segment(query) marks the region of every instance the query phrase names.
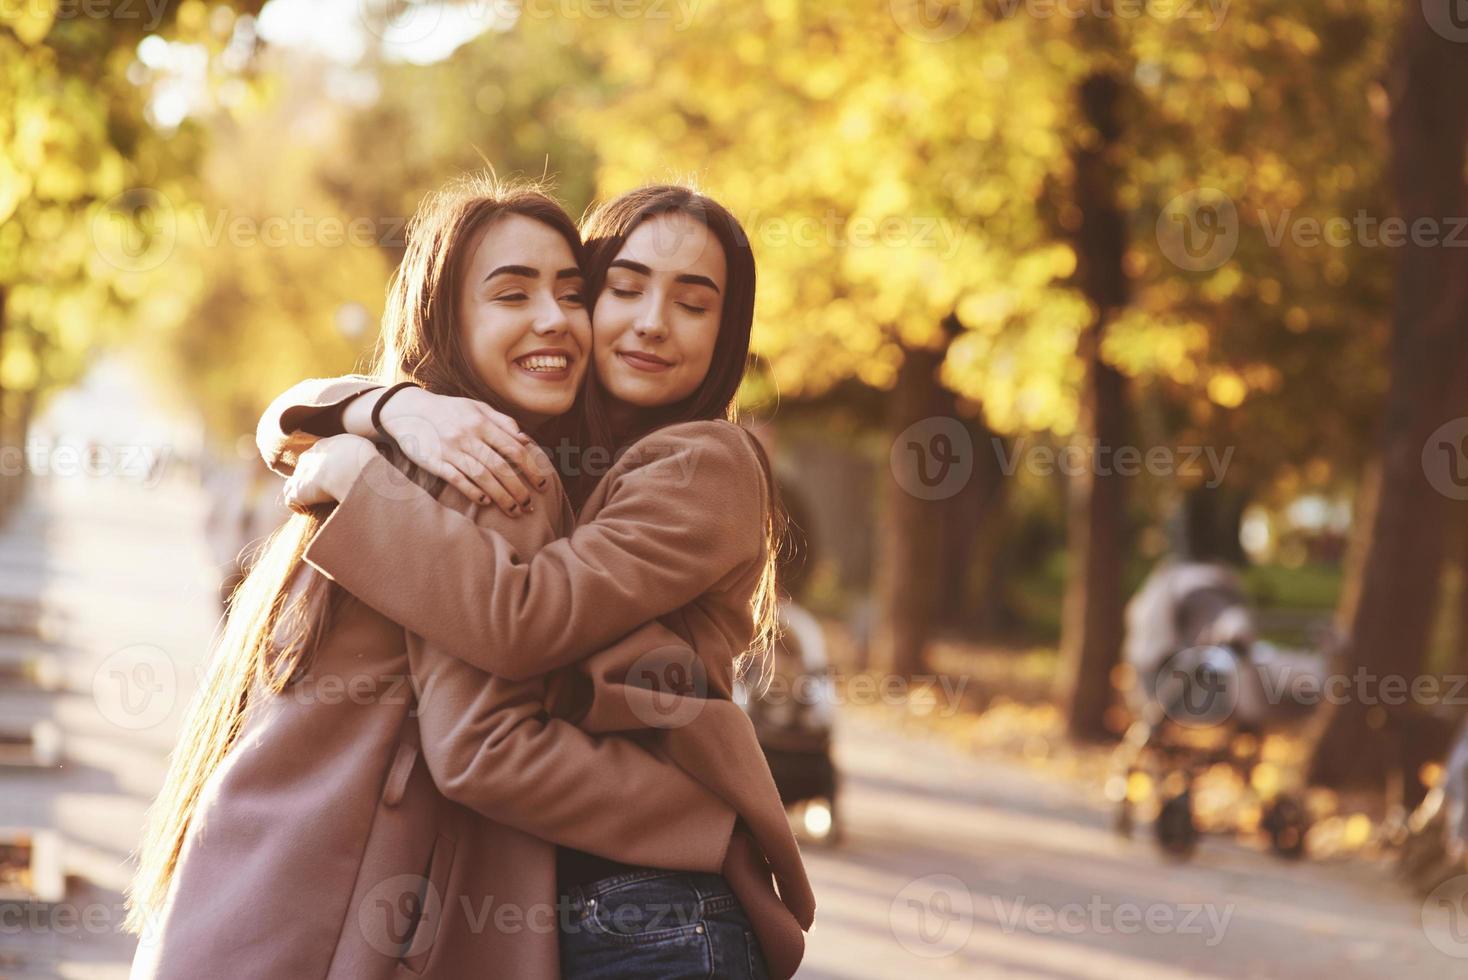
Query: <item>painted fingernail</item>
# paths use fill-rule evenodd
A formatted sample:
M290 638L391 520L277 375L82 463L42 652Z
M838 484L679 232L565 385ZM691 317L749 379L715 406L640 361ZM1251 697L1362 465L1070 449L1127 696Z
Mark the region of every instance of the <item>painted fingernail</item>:
M538 488L543 490L547 488L549 484L548 477L539 481Z
M519 505L511 505L507 512L513 515L517 514L519 510Z
M524 508L527 513L534 511L534 507L533 502L524 504Z

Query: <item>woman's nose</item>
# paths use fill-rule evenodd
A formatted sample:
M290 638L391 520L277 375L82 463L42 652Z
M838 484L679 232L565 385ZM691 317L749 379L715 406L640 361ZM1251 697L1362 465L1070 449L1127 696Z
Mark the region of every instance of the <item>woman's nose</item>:
M655 304L650 310L646 311L637 318L633 328L638 337L649 339L662 339L666 334L665 321L661 314L661 308Z
M569 327L569 319L565 310L560 303L553 299L548 303L543 305L537 316L533 329L537 334L546 335L553 335L565 332Z

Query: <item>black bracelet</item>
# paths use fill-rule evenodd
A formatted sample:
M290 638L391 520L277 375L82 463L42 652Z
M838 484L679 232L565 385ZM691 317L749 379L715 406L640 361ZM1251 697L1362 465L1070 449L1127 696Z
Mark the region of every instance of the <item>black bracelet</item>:
M422 388L418 384L412 381L403 381L386 388L378 398L371 413L371 424L380 437L391 444L396 444L395 440L385 431L381 423L381 414L386 403L395 394L407 387Z

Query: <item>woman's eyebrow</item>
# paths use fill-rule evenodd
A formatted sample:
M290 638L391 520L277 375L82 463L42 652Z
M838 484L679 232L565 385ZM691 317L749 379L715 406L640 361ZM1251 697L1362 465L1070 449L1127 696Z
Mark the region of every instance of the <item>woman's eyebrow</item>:
M558 280L573 278L584 278L584 273L579 267L567 267L558 271L555 278Z
M692 274L680 274L675 278L675 282L703 286L713 290L717 294L721 291L711 278L702 275Z
M503 274L514 275L532 279L539 278L540 274L539 270L532 267L521 265L504 265L495 269L485 276L483 282L487 282L495 277Z
M651 276L652 272L650 267L641 263L625 259L615 259L609 263L609 268L623 268L640 275Z
M706 276L695 274L681 274L675 277L675 282L703 286L711 289L716 293L720 292L719 288L713 280ZM638 262L625 259L616 259L609 263L609 268L619 267L644 276L650 276L654 273L650 267Z

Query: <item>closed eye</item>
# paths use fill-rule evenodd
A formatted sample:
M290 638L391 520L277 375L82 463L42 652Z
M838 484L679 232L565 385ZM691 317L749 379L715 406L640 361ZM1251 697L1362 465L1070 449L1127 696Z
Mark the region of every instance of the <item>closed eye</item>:
M641 295L641 290L625 289L612 286L607 288L613 295L619 298L632 298Z
M708 311L706 307L702 307L680 302L681 303L676 304L694 314L702 314Z

